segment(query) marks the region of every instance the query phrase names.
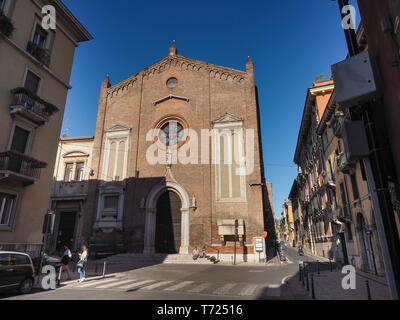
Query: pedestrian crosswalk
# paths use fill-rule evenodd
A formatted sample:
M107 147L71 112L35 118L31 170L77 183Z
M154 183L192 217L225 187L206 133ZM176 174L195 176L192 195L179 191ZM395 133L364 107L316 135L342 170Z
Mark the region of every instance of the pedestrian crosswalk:
M203 294L221 296L236 296L241 297L263 295L263 296L280 297L280 287L276 285L267 285L247 283L227 283L205 282L199 282L184 280L167 280L141 279L118 277L102 278L88 279L84 282L80 283L75 282L66 284L61 288L68 289L109 290L124 291L128 292L135 291L153 291L169 293L182 292L192 294Z

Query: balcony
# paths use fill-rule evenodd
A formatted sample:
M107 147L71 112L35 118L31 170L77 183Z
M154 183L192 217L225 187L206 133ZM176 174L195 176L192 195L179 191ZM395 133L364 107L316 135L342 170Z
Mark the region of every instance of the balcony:
M19 115L22 117L31 121L39 126L43 125L49 121L50 116L59 110L55 106L43 100L28 90L24 88L16 88L11 91L13 98L12 104L10 107L10 115Z
M336 137L341 137L342 135L342 127L344 123L344 117L342 116L338 118L334 121L334 122L332 126L333 131Z
M29 41L27 47L27 52L31 54L34 57L42 64L48 67L50 64L50 54L49 50L42 48L31 41Z
M47 164L35 159L14 151L9 151L0 153L0 181L3 181L21 184L27 186L37 182L40 178L41 169L47 167Z
M10 37L12 34L14 30L14 27L12 23L10 18L3 14L3 13L0 9L0 33L7 37Z
M63 199L85 199L87 195L88 191L88 181L73 181L69 182L61 181L54 181L52 189L52 198Z
M349 160L344 152L342 152L337 158L337 166L340 171L346 174L349 174L353 172L355 168L355 163Z
M333 177L331 177L327 174L326 173L323 177L323 185L327 187L334 188L336 187L335 181Z

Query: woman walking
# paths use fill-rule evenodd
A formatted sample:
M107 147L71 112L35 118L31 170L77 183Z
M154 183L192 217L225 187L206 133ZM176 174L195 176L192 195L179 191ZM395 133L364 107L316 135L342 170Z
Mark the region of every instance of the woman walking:
M70 250L67 246L68 245L64 245L64 251L61 262L62 262L62 271L66 271L68 275L68 280L71 280L71 273L69 268L69 264L71 257L72 259L72 254Z
M87 263L88 255L88 249L86 245L82 245L81 249L82 251L82 252L78 254L80 259L77 264L78 271L80 276L80 278L77 282L81 282L85 280L85 271Z

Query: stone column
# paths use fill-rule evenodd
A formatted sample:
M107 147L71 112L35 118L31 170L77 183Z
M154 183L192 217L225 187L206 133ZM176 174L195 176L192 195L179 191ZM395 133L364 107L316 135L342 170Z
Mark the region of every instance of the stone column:
M146 254L153 254L155 251L155 235L156 209L154 209L156 208L146 209L145 235L144 242L144 249L143 253Z
M189 252L189 208L182 208L181 211L182 214L181 219L181 233L182 235L181 240L181 244L179 252L181 254L188 254Z

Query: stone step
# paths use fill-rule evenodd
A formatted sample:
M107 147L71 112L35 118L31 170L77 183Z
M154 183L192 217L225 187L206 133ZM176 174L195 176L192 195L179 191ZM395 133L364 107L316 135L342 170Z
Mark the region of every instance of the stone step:
M171 263L182 264L186 263L201 264L212 264L212 262L205 258L202 258L197 260L193 260L192 256L184 254L172 254L168 255L158 254L151 255L137 254L119 254L103 259L103 261L115 263L143 262Z

